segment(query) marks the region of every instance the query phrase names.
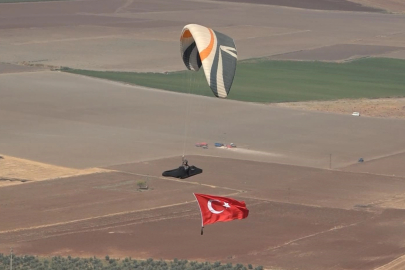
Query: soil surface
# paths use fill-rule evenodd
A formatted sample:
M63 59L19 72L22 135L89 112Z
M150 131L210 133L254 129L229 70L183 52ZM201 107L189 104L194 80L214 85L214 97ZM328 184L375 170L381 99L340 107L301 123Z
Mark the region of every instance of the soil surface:
M0 252L6 253L11 244L17 254L90 256L103 257L107 254L113 257L152 258L160 259L187 258L188 260L213 261L262 265L268 268L289 269L371 269L390 263L405 252L403 245L405 214L403 209L383 204L392 201L392 197L405 193L405 178L299 167L295 166L198 156L188 156L189 162L204 169L202 174L183 180L161 177L162 170L178 166L180 157L106 167L110 172L19 185L0 188L0 204L2 208L2 222L0 226ZM206 226L204 236L200 235L201 218L193 192L226 196L245 201L250 211L249 217L243 220ZM140 180L147 181L149 190L139 190L135 183Z
M271 104L271 106L291 108L305 110L327 112L350 115L354 112L359 112L361 116L387 118L405 119L405 98L388 98L384 99L357 99L355 100L347 99L332 101L321 101L301 102L279 103Z
M333 0L335 1L327 0L308 0L304 1L296 0L217 0L220 1L225 1L254 4L271 5L290 7L300 8L304 9L325 10L353 11L378 12L382 10L378 9L369 6L364 6L353 1L341 0Z
M383 0L385 1L377 0L349 0L352 2L358 3L364 6L373 7L378 9L382 9L386 10L390 12L399 13L405 13L405 1L403 0Z

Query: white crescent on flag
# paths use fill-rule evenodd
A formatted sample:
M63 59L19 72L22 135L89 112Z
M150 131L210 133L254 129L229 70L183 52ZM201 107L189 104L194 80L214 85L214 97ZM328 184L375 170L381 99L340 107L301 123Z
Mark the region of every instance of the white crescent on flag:
M207 204L209 211L215 214L219 214L223 212L225 210L219 211L215 211L217 210L213 209L212 205L212 201L214 201L221 202L218 200L209 200Z

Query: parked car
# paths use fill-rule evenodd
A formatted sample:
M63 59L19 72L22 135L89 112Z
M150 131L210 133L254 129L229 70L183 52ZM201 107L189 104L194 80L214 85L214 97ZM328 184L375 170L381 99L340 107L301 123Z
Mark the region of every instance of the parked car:
M198 147L204 147L204 146L208 147L208 143L204 142L200 142L202 143L196 143L195 146Z

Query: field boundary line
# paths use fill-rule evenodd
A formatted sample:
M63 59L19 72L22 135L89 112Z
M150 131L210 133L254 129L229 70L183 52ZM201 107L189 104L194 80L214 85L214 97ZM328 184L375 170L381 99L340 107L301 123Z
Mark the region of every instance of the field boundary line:
M168 181L170 181L183 183L196 185L209 187L212 188L216 188L234 191L237 191L234 193L228 194L225 196L240 194L240 193L244 193L248 192L245 190L241 190L227 187L205 184L198 182L188 181L177 179L166 178L158 176L149 175L136 173L129 172L117 170L111 170L113 171L121 173L133 175L137 176L153 178Z

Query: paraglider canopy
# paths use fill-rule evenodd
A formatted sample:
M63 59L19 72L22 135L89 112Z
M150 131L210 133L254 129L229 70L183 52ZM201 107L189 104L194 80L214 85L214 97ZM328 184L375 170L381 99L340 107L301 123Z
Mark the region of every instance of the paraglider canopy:
M198 71L202 65L208 84L216 97L225 98L228 96L232 85L236 69L237 57L237 53L235 44L232 38L223 34L201 25L193 24L189 24L184 27L180 38L180 49L182 58L185 65L189 70Z

